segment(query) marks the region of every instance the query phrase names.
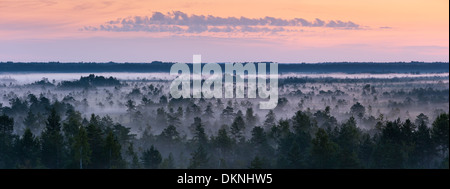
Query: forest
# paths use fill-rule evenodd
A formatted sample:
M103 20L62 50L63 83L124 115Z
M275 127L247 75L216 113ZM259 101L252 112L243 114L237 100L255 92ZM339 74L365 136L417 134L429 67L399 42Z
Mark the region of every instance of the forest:
M448 77L429 77L380 79L292 78L280 79L278 106L272 110L259 110L255 104L260 99L173 99L168 92L169 80L152 81L144 79L122 80L113 77L82 74L79 80L61 81L50 81L46 78L27 84L17 83L13 79L0 81L0 168L5 169L202 169L398 169L432 169L449 167L449 96Z
M298 73L308 73L386 73L448 73L449 69L448 62L435 62L431 63L423 62L412 62L387 62L383 63L365 62L347 62L313 63L279 63L279 73L286 73L293 72ZM146 73L159 72L169 73L171 67L174 63L170 62L153 61L149 63L118 63L112 62L104 63L88 62L74 63L68 62L64 63L56 62L0 62L0 72L7 72L11 73L16 72L36 72L49 73L53 72L68 73L88 73L111 72L132 72L137 73L142 72ZM226 63L219 63L223 71ZM188 63L188 64L192 71L192 64Z

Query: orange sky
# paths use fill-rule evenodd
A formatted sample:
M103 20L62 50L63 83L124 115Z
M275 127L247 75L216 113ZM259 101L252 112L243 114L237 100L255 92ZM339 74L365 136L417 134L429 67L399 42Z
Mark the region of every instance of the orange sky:
M426 61L449 61L449 0L399 0L395 1L381 0L376 1L362 0L318 0L312 1L290 0L244 0L198 0L194 1L178 0L122 0L101 1L83 0L39 0L0 0L0 43L8 45L12 48L0 47L0 61L50 61L54 60L63 61L149 61L155 59L170 61L183 61L189 52L184 50L182 55L175 55L171 58L153 54L139 56L127 51L142 52L146 51L132 48L146 48L150 51L169 51L170 47L159 49L154 43L165 43L164 38L172 46L193 46L193 54L200 53L209 61L255 61L261 51L271 53L263 58L275 61L308 61L312 62L331 61L409 61L413 60ZM303 32L254 33L238 32L218 33L204 32L200 33L134 32L94 31L82 29L87 26L98 27L110 20L138 16L150 16L155 12L167 13L173 11L180 11L189 15L210 15L223 18L232 17L263 18L267 16L284 19L302 18L311 22L318 18L325 21L335 20L350 21L359 25L358 29L341 29L321 27L293 27ZM84 52L68 46L72 45L96 46L99 52L97 58L92 55L77 58ZM120 45L125 40L128 48L107 50L108 45ZM246 54L234 52L236 46L246 50ZM112 54L117 51L123 52L123 56L117 58ZM66 54L59 52L55 56L54 51L67 48ZM197 46L190 41L193 38L201 41ZM228 52L232 58L220 55L224 51ZM210 50L219 44L218 53ZM141 43L134 45L139 39L150 44ZM48 49L35 49L49 45Z

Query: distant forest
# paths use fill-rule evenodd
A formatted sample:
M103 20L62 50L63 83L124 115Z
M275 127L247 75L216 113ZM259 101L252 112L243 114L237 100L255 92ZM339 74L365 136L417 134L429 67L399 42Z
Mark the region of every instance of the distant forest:
M314 64L298 63L279 63L279 73L336 73L336 72L353 74L354 73L412 73L416 74L421 73L449 73L449 63L436 62L434 63L414 62L406 63L402 62L384 63L358 62L359 63L336 62L334 63L318 63ZM80 73L123 72L162 72L169 73L171 66L175 63L167 63L156 61L149 63L73 63L61 63L57 62L41 63L24 63L0 62L0 73L5 72L49 72L72 73ZM226 63L219 63L223 70ZM192 63L187 65L192 67Z

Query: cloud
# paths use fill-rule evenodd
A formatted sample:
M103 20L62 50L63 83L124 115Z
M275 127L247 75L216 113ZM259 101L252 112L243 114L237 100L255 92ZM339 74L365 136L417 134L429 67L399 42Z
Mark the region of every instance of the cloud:
M86 26L82 30L93 31L129 32L127 31L142 32L160 32L185 33L224 32L222 33L241 32L259 33L290 32L300 31L298 30L289 28L310 27L316 27L342 29L360 29L360 25L350 21L333 20L325 21L317 18L313 21L309 21L303 18L285 19L266 16L262 18L232 17L218 17L210 15L189 15L180 11L173 11L165 14L160 12L155 12L150 16L137 16L125 18L119 18L115 20L111 20L99 26Z

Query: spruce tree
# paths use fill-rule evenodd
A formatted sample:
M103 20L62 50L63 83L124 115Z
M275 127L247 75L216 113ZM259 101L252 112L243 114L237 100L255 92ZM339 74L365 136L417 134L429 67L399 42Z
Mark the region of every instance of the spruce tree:
M157 169L162 161L162 157L159 151L152 145L149 149L143 152L142 157L142 163L146 169Z
M52 108L51 112L47 120L46 126L41 136L42 148L42 161L47 168L58 169L63 167L63 137L61 131L60 117L56 112L55 108Z

